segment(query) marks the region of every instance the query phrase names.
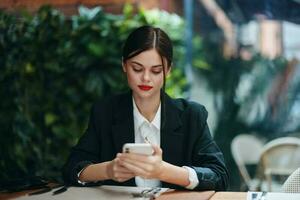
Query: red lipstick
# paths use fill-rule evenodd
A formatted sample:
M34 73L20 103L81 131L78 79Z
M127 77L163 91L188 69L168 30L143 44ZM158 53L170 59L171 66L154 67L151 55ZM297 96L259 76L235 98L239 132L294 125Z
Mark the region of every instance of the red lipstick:
M138 85L138 86L141 90L148 91L153 88L152 86L144 85Z

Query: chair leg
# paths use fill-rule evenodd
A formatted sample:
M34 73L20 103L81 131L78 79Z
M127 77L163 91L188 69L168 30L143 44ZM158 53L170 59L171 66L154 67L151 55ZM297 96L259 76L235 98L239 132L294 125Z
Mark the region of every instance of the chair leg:
M268 186L268 192L271 192L272 190L272 175L268 170L265 174Z

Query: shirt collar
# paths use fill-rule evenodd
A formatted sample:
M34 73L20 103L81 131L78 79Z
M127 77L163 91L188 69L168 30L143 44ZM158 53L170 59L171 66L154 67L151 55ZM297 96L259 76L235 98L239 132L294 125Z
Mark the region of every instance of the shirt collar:
M137 127L139 127L145 122L151 124L156 128L159 130L160 130L161 120L161 102L159 105L158 109L152 122L149 122L139 111L136 105L134 98L132 97L133 102L133 106L134 120L136 123Z

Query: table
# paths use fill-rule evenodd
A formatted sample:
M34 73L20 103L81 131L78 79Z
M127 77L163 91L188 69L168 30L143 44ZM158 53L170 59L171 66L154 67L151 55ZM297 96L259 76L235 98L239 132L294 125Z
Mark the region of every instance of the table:
M211 200L246 200L247 198L247 192L216 192L212 197L212 198L209 199Z
M174 200L178 199L191 200L204 200L208 196L209 200L246 200L247 194L246 192L222 192L210 193L211 191L196 192L194 191L177 191L170 193L161 195L157 200ZM27 194L31 192L32 192L32 190L28 190L26 191L11 193L0 193L0 200L7 200L16 198Z
M25 191L10 193L0 193L0 200L4 200L13 199L18 197L23 196L30 193L36 191L34 190L25 190Z
M17 192L8 193L4 192L0 192L0 200L4 200L13 199L18 197L23 196L25 195L36 191L40 189L32 189L30 190L25 190ZM58 185L57 183L50 183L48 184L47 185L47 186L52 187L54 187Z
M159 200L210 200L211 198L215 193L214 191L204 191L200 192L192 191L173 191L175 192L170 192L164 193L156 199Z

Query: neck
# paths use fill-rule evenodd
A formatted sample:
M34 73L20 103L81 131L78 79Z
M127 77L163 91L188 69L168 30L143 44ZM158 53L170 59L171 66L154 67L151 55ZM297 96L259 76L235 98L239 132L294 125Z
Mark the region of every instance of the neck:
M160 96L158 95L154 97L145 99L137 97L137 96L133 94L133 97L135 101L137 107L140 113L150 122L153 120L159 107L160 101Z

